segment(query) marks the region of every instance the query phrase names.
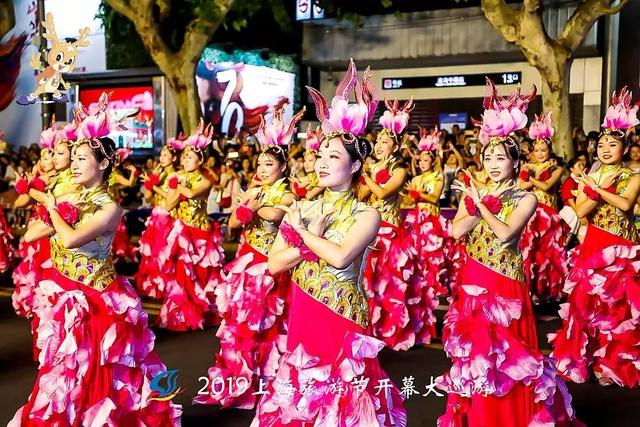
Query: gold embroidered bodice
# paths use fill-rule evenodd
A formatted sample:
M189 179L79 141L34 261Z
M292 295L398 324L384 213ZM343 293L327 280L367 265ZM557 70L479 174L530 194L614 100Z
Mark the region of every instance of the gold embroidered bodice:
M417 180L417 189L422 193L426 193L432 195L435 193L436 185L438 181L443 179L441 173L435 170L433 171L424 173L419 176ZM434 215L440 215L440 208L438 204L429 203L422 201L417 204L418 208L422 210L426 210L429 214Z
M78 185L73 181L73 176L70 168L68 168L54 176L46 187L46 191L51 191L54 196L58 199L64 194L68 193Z
M356 323L365 328L369 325L368 301L360 279L360 273L356 261L343 269L336 269L321 259L317 262L302 261L294 268L292 278L301 289L318 301L325 305L337 314ZM353 216L370 208L363 202L359 202L352 191L342 192L333 192L326 189L322 196L312 201L304 201L301 210L302 220L306 227L311 220L319 215L322 211L323 204L335 207L336 211L330 216L329 223L323 237L337 244L342 243L347 233L355 221Z
M210 221L207 212L207 199L208 195L206 192L197 197L179 201L177 205L169 212L171 216L181 221L186 225L190 227L205 230L209 229L210 225ZM206 179L199 170L188 172L181 171L176 174L179 178L187 175L184 186L189 189L196 187L201 181Z
M369 206L375 208L381 215L382 221L384 221L395 226L399 226L401 222L399 191L395 194L383 199L378 198L375 194L371 194L368 201ZM382 162L377 162L371 166L371 177L375 180L376 174L387 166ZM390 175L393 175L393 172L400 167L396 160L387 167ZM384 188L385 184L380 184L380 186Z
M176 172L173 166L167 166L159 176L159 182L158 187L162 189L165 193L169 191L168 182L168 178ZM152 194L151 202L153 206L164 206L165 198L157 192L153 191L153 196Z
M599 228L634 243L640 243L640 235L634 224L633 217L633 210L627 213L602 200L601 200L595 209L589 216L589 222ZM631 177L635 174L631 169L617 165L604 165L595 172L589 174L599 185L609 176L621 170L621 174L617 179L615 184L616 188L616 194L623 195Z
M314 172L312 172L306 176L309 178L309 181L306 187L304 187L308 190L311 190L319 186L319 180L317 174Z
M541 203L553 208L553 209L557 209L557 195L556 197L557 184L547 191L545 191L534 186L531 191L536 197L539 203ZM540 175L547 169L551 174L555 171L556 167L551 161L546 161L541 163L536 163L531 165L530 172L535 179L539 179Z
M279 223L268 221L260 217L256 212L253 221L247 225L244 230L244 234L245 242L250 245L256 250L266 256L274 241L278 231ZM256 193L262 191L263 195L264 207L273 207L281 203L283 196L289 192L285 177L273 183L251 189Z
M51 259L54 267L63 275L68 278L101 291L116 279L116 273L110 256L111 246L115 230L108 231L92 241L87 243L80 247L72 249L65 249L57 233L50 237ZM103 206L114 202L108 193L105 185L82 192L72 201L80 210L78 223L72 226L76 229L91 219L94 214Z
M504 243L499 240L483 218L467 235L466 249L469 256L494 271L507 277L520 281L524 281L524 272L521 254L518 245L520 236L515 236L511 241ZM502 202L502 210L496 215L502 222L507 222L520 201L528 192L518 189L506 191L500 198ZM495 191L497 186L492 182L484 189L480 190L480 197Z

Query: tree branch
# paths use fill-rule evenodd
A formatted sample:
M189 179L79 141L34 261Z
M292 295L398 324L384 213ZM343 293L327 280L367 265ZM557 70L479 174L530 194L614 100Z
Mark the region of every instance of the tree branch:
M586 0L578 6L566 24L556 42L569 51L574 52L580 45L591 29L596 20L605 15L611 15L618 12L627 4L629 0L621 0L618 5L611 7L609 6L612 2L608 0Z
M126 17L132 22L135 22L136 12L134 10L132 5L128 5L125 0L105 0L108 5L117 12Z
M202 50L206 45L209 39L224 20L228 12L235 0L219 0L214 2L219 9L219 11L214 18L197 17L189 23L185 32L183 44L178 54L182 61L187 60L189 56L196 55L200 56Z
M629 3L629 0L620 0L618 4L618 5L611 7L607 7L603 6L603 15L612 15L617 13L620 12L623 7L628 3Z
M512 9L506 4L504 0L481 0L481 8L485 16L494 28L500 32L507 42L515 43L519 35L519 29L518 22L522 13Z

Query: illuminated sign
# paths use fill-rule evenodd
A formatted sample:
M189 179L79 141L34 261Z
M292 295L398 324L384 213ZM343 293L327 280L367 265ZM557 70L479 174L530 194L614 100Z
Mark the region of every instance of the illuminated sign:
M319 0L297 0L296 5L296 20L298 21L316 19L324 19L324 11L320 5Z
M485 77L488 77L497 84L517 84L522 82L522 72L507 72L505 73L473 74L457 74L436 76L412 77L394 77L382 79L382 87L384 90L407 89L430 88L458 87L477 86L485 86Z
M129 147L135 150L153 148L153 124L154 120L153 107L153 86L114 86L84 89L80 87L79 98L80 102L93 112L97 109L100 95L104 92L111 93L109 104L110 110L117 115L119 111L131 111L139 108L140 112L137 116L126 119L123 124L128 129L124 131L112 131L109 136L116 142L117 147Z

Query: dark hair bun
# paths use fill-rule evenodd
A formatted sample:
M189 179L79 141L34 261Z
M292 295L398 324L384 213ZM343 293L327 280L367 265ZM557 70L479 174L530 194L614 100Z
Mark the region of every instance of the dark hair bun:
M368 157L372 154L373 150L373 147L370 141L369 141L365 138L358 137L355 143L357 151L362 160L366 159Z

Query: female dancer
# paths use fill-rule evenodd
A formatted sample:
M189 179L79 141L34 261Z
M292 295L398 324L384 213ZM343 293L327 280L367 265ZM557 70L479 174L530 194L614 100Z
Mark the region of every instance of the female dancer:
M244 228L242 241L235 259L225 267L224 282L216 290L216 303L222 323L217 332L221 348L216 358L216 365L208 369L212 390L211 394L196 397L195 402L205 404L218 404L248 409L255 407L256 393L263 382L274 378L278 358L284 353L286 338L286 301L289 288L289 278L288 274L270 275L267 269L267 254L273 243L284 211L275 207L281 205L289 206L296 197L288 189L285 172L287 168L287 148L294 133L296 124L303 117L304 109L295 115L287 125L283 118L284 111L281 107L274 112L269 126L262 118L256 137L262 148L258 158L258 164L252 187L242 196L244 200L232 213L229 223L230 230Z
M483 143L482 160L492 182L479 192L472 181L470 188L456 182L455 188L466 194L452 225L455 238L466 235L468 256L463 273L463 281L445 318L443 337L445 352L454 361L451 370L437 379L438 386L449 394L446 412L438 421L439 427L486 426L526 427L533 425L571 425L573 417L566 385L556 376L554 367L538 350L534 316L524 279L523 263L518 247L518 241L525 226L534 213L537 203L535 196L515 187L519 161L519 145L510 133L526 126L524 110L535 95L522 96L519 89L508 98L500 98L492 84L488 84L491 95L486 98L480 139Z
M314 133L309 126L307 130L306 149L304 155L304 171L306 175L302 179L292 181L292 191L300 198L310 200L314 199L323 193L324 188L318 185L318 178L315 172L314 166L316 161L318 148L322 139L322 131L318 126Z
M280 360L276 378L260 401L252 426L305 426L312 425L405 426L407 421L399 391L387 378L375 356L384 347L381 341L366 335L369 322L367 297L360 283L360 265L364 262L366 247L375 239L380 220L379 213L358 200L352 190L367 156L371 154L370 142L357 137L374 113L376 104L367 68L363 81L356 86L357 109L348 105L349 94L358 75L352 61L347 76L339 86L330 109L319 92L309 87L325 132L316 164L320 185L326 188L322 197L312 201L295 202L291 207L281 206L288 214L269 253L269 270L274 273L292 270L293 280L286 353ZM291 393L273 392L282 384L291 384ZM376 395L375 386L383 380L390 386ZM342 120L345 110L352 114L353 121ZM353 378L367 378L358 384ZM317 325L323 325L319 335Z
M408 283L414 273L415 251L411 237L403 228L400 213L400 194L407 177L407 171L396 158L395 154L399 148L398 135L406 127L413 104L411 99L400 109L397 100L393 103L386 102L387 110L379 120L384 129L378 134L374 150L375 157L378 161L371 166L370 174L363 173L363 183L360 193L361 200L365 200L381 213L382 223L373 249L369 254L364 275L364 285L370 300L371 319L373 335L384 341L387 346L395 350L406 350L415 344L414 319L410 319L408 295Z
M145 223L145 228L140 237L139 244L140 262L135 277L135 284L140 295L158 299L163 298L164 292L164 284L162 268L168 260L175 242L171 242L167 240L173 221L165 207L165 202L169 188L168 183L169 178L177 172L177 164L180 153L184 147L184 138L170 138L160 152L159 164L149 176L145 172L142 177L144 183L143 190L144 197L149 200L153 208L150 216Z
M130 148L121 148L116 151L115 163L112 174L109 178L109 190L112 194L112 198L120 205L122 204L122 195L121 190L133 187L139 174L135 166L129 164L126 168L129 172L129 177L125 178L120 171L122 163L132 154L133 150ZM132 262L136 260L136 253L135 248L130 241L130 237L123 216L114 236L112 254L116 262Z
M625 131L639 123L637 118L638 106L631 104L631 94L625 87L617 97L614 92L612 104L607 111L597 146L597 156L601 164L599 168L581 176L576 205L577 215L589 221L584 243L577 248L576 262L567 279L563 290L569 295L567 303L561 306L562 328L555 334L548 335L554 348L552 355L561 374L575 382L581 383L588 380L590 366L602 385L616 384L627 387L636 387L640 382L640 322L638 315L640 304L640 236L632 221L633 209L640 191L640 175L634 173L622 163L625 152Z
M449 224L440 214L439 200L444 186L443 172L435 170L436 154L440 139L440 132L436 129L428 135L426 129L420 128L418 164L421 174L413 178L406 188L409 196L415 203L415 207L409 211L405 220L406 225L412 229L413 244L417 251L417 256L422 262L416 265L416 273L410 278L408 305L409 315L414 332L416 344L429 344L436 334L434 310L438 307L438 295L447 293L443 283L446 271L445 265L446 261L445 244L450 235Z
M44 173L28 180L20 178L16 184L19 195L15 202L15 206L21 208L34 205L32 220L37 220L38 213L42 211L46 193L43 191L50 191L57 199L61 200L77 191L77 185L73 180L70 168L71 160L70 148L73 141L77 139L76 130L77 124L75 120L60 129L56 126L54 117L51 126L43 131L40 138L41 150L40 168ZM33 317L41 302L37 286L41 279L43 270L50 267L50 259L49 240L47 236L32 242L27 242L22 238L19 249L19 256L23 259L11 274L16 288L12 296L14 308L17 314L29 318ZM31 332L35 332L38 320L34 320Z
M144 425L178 425L180 409L167 401L150 399L150 384L155 375L166 369L153 351L154 335L148 327L147 314L143 311L140 300L124 277L117 277L109 258L111 242L122 212L108 194L106 184L113 165L115 147L113 141L100 133L111 128L107 115L86 118L79 128L82 138L74 148L72 168L75 182L85 189L77 194L76 203L60 202L49 192L45 198L47 217L43 217L29 226L25 239L30 242L50 235L53 268L46 270L39 286L49 303L40 310L40 323L38 327L39 371L35 386L26 404L17 411L9 426Z
M156 325L178 331L201 329L206 325L213 325L216 319L213 307L214 291L221 279L220 273L224 262L223 239L219 224L210 220L207 214L207 199L211 186L200 170L204 160L204 151L212 139L210 126L205 129L202 120L199 126L185 141L185 147L181 157L181 163L184 169L168 179L168 189L165 203L165 207L174 220L166 242L173 242L170 257L160 270L164 281L164 297Z
M533 163L525 164L519 176L518 185L522 190L531 190L538 200L538 206L535 214L524 230L520 244L526 273L525 278L534 302L559 300L562 286L567 273L567 258L564 244L565 236L570 232L558 212L556 192L565 168L557 166L555 160L551 158L551 138L554 132L551 122L551 112L540 117L536 117L529 130L529 136L534 140L532 157Z

